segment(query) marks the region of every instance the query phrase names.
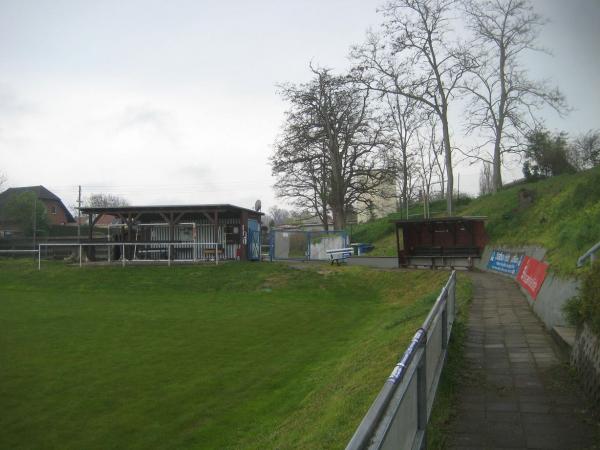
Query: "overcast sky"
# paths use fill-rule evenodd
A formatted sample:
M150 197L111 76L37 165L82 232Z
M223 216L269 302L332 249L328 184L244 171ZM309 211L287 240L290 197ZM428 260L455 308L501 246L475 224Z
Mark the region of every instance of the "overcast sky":
M261 198L264 209L283 202L274 198L268 159L286 107L277 94L276 83L308 81L310 61L339 70L346 68L349 45L362 42L366 29L381 23L375 8L382 2L361 0L241 1L124 1L53 1L0 0L0 169L9 179L5 186L44 185L70 204L76 203L77 185L82 184L84 196L96 191L119 194L134 204L230 203L248 207ZM546 113L547 127L575 134L600 127L600 0L536 0L535 8L551 21L541 33L540 43L553 51L554 56L530 54L526 62L532 76L550 79L564 91L574 111L565 119ZM461 191L477 192L479 167L462 164L456 170L460 174ZM508 178L521 176L516 166L505 174ZM458 143L462 132L458 125L453 131Z

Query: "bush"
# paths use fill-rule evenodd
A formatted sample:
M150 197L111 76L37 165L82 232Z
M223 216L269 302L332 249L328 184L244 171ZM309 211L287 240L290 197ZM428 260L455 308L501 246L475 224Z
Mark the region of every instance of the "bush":
M569 322L573 325L580 325L584 322L588 322L595 333L600 334L600 262L595 262L589 272L587 272L582 281L582 285L579 296L571 299L564 305L563 310Z
M571 298L563 305L562 310L565 316L568 323L573 326L578 326L583 323L582 310L582 300L580 296L576 296Z
M600 262L595 262L592 267L583 280L583 283L581 293L581 310L583 319L589 323L589 324L596 333L600 334Z

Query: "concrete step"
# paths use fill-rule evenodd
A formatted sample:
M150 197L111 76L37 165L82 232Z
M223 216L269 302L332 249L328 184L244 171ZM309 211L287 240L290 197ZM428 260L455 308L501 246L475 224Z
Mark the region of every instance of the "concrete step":
M568 355L570 354L575 342L576 332L576 327L554 326L550 333L552 337L561 349L563 351Z

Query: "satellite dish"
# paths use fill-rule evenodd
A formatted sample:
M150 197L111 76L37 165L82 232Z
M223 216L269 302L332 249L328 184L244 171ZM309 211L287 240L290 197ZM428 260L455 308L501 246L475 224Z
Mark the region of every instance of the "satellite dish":
M256 200L255 205L254 207L255 211L259 212L261 209L261 202L260 200Z

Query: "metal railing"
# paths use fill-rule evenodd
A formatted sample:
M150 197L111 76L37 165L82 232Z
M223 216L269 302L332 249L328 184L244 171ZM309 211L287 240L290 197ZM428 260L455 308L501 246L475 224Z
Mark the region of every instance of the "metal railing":
M598 242L583 255L578 259L577 263L577 267L582 267L584 266L587 259L589 259L592 264L596 259L596 252L600 251L600 242Z
M426 430L448 349L448 343L455 317L455 301L456 273L454 270L420 329L418 329L403 356L393 370L345 449L347 450L380 449L420 449L426 447Z
M9 255L13 254L17 255L24 254L36 254L40 250L36 249L25 250L19 249L11 249L9 250L0 250L0 255Z
M194 262L208 259L193 258L175 259L174 252L183 247L195 248L199 255L201 248L203 252L211 251L209 261L214 261L217 265L219 262L219 243L200 243L192 241L174 242L129 242L125 243L121 242L97 243L42 243L38 244L38 250L34 250L38 255L38 270L41 270L43 248L56 247L72 248L78 250L78 260L80 268L83 264L83 249L86 247L98 248L96 247L107 247L107 263L116 263L120 262L123 267L129 263L141 263L148 262L153 263L162 262L166 262L169 266L173 263L184 262ZM138 251L146 253L152 251L160 251L165 257L146 259L137 258ZM118 247L120 250L120 258L116 260L111 259L111 248ZM134 247L128 259L125 248Z

